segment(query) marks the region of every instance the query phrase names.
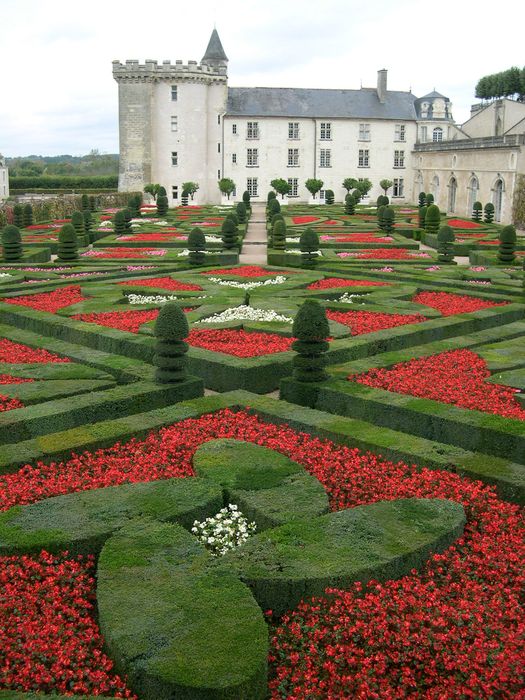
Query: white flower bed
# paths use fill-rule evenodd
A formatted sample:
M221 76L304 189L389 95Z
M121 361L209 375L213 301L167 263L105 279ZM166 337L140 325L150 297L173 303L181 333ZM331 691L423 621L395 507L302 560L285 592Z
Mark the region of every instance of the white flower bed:
M135 305L152 304L166 303L165 302L178 300L179 297L172 295L165 296L163 295L143 295L131 293L127 295L128 303ZM202 299L206 298L205 294L204 296L192 297L191 300L196 299ZM188 301L191 298L184 298Z
M195 521L191 530L210 552L213 556L220 556L246 542L251 534L255 534L256 526L254 522L250 524L234 504L228 504L228 506L222 509L215 516L207 518L204 522Z
M184 249L176 255L179 257L184 257L189 256L190 252L190 250L188 249ZM197 251L197 252L206 254L209 252L207 251Z
M0 277L11 277L12 275L8 273L0 273Z
M301 250L297 249L287 249L283 252L290 254L297 254L301 255L302 254L306 255L308 253L303 253ZM315 253L320 257L324 256L323 255L321 250L316 250L318 251L311 251L311 253Z
M273 310L258 309L247 305L241 305L237 307L229 308L222 312L200 320L198 323L214 323L227 322L239 320L278 322L290 323L294 320L290 317L279 314Z
M283 276L279 275L272 279L269 279L263 282L251 282L243 283L232 280L225 280L215 277L208 278L208 281L224 286L228 286L239 289L250 290L258 287L275 285L284 283L287 278Z
M362 299L361 298L366 295L360 294L350 294L345 292L345 293L341 295L342 296L337 299L338 302L347 303L356 303L354 300ZM365 302L360 302L363 303Z

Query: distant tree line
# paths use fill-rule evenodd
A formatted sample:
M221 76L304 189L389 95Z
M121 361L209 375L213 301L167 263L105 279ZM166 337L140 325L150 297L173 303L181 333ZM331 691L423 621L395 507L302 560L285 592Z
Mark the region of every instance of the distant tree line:
M491 99L516 96L517 100L522 102L525 98L525 68L513 67L504 71L482 77L477 83L476 88L475 97L482 99Z
M10 191L23 190L79 190L83 189L98 190L116 190L118 186L118 175L96 176L51 176L47 175L37 176L19 176L12 177L10 173L9 181Z
M17 177L40 176L44 175L55 176L95 176L118 175L118 154L102 154L96 150L92 150L89 154L82 156L61 155L57 156L42 156L32 155L25 157L6 158L11 175Z

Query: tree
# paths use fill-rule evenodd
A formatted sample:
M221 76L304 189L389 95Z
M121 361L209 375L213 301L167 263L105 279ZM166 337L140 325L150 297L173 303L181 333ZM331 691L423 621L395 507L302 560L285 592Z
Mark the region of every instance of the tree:
M286 225L283 219L277 219L273 224L273 234L272 247L278 250L284 250L286 246Z
M363 196L361 191L357 188L353 190L352 195L356 204L357 205Z
M394 182L388 179L382 179L379 183L380 187L384 190L385 196L387 193L388 189L392 187L393 183Z
M349 194L351 190L356 189L358 186L358 180L354 178L346 178L343 180L342 187L347 190L347 194Z
M92 217L91 212L88 208L87 210L83 210L82 214L84 222L84 229L87 234L89 234L91 230L93 225L93 221Z
M425 222L427 210L427 206L425 205L421 207L420 207L418 211L418 225L420 229L424 229L425 227Z
M83 194L81 198L81 208L83 212L85 211L89 211L90 209L89 201L89 197L87 194Z
M74 226L69 223L62 227L58 235L58 245L57 256L60 261L73 261L78 259L78 241L76 232Z
M482 213L483 207L482 203L478 201L477 201L473 203L472 220L477 222L481 221L482 217Z
M357 181L356 189L361 193L361 198L367 195L372 188L372 182L368 178L364 178Z
M271 200L276 199L276 192L272 190L269 190L267 194L267 205L269 204Z
M314 268L317 262L319 247L319 238L317 233L311 228L307 228L300 236L300 249L302 254L301 257L302 261L301 265L303 268L310 269Z
M310 193L314 200L316 195L322 188L324 184L322 180L314 178L306 179L305 186Z
M425 202L427 207L434 203L434 195L431 193L427 193L426 195Z
M203 265L205 262L206 254L205 256L206 244L205 235L199 227L195 227L190 232L187 240L189 252L189 265L196 266Z
M228 200L231 194L236 190L236 186L233 180L229 178L223 178L219 180L218 185L220 191L223 195L227 195Z
M189 326L184 311L174 302L168 302L161 308L155 324L154 333L156 339L153 363L157 368L155 374L155 380L159 383L176 383L184 381L187 375L187 360L186 356L189 346L184 340L189 334Z
M189 195L191 200L193 201L195 193L197 192L199 188L199 184L195 182L191 181L187 181L189 182L184 182L182 185L182 191Z
M123 211L125 223L126 232L130 232L132 231L131 224L132 218L132 213L130 209L129 208L125 208L121 211Z
M271 181L271 185L278 194L280 194L283 199L290 191L291 187L286 179L278 178Z
M11 225L7 225L2 232L2 237L3 259L6 262L16 262L21 260L23 252L21 235L18 227Z
M425 229L427 233L432 234L437 234L440 226L440 222L441 216L440 211L438 206L432 203L427 209L425 217Z
M437 249L438 253L438 261L441 263L449 263L454 261L454 248L453 244L455 237L453 230L450 226L445 225L445 226L440 227L437 235L438 243Z
M165 216L168 212L168 199L166 195L162 195L159 193L156 200L157 210L157 214L160 216Z
M514 226L510 225L504 227L500 232L499 237L498 260L500 263L510 264L514 263L515 259L516 241L517 241L516 230Z
M325 204L330 205L334 204L335 196L333 190L329 189L328 188L325 192Z
M235 248L238 244L238 232L237 227L232 219L227 217L223 222L221 232L222 230L222 238L223 244L225 249L229 250Z
M296 339L292 345L292 349L298 354L293 357L293 378L298 381L311 382L320 382L329 378L324 368L327 364L326 353L329 348L329 344L327 340L329 336L329 325L325 310L317 300L308 299L300 307L293 322L292 333Z
M144 188L144 192L150 194L153 198L155 202L156 200L158 195L161 187L161 185L157 183L148 183L150 184L146 184Z
M271 198L268 203L267 208L267 220L271 222L274 214L280 213L281 209L279 201L275 198Z
M493 204L489 202L485 205L484 210L484 222L487 223L492 223L494 219L494 213L495 209Z

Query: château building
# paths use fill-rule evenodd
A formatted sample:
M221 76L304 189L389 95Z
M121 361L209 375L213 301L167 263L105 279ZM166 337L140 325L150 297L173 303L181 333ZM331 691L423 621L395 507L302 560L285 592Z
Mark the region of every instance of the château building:
M524 142L525 106L507 99L477 110L463 129L454 124L450 100L435 90L420 98L409 92L388 90L386 69L379 70L375 88L327 89L228 87L228 59L215 28L200 63L147 60L142 65L136 60L113 61L113 75L119 87L120 173L119 190L136 192L152 181L165 186L172 207L181 202L182 182L198 182L197 202L220 203L219 179L230 178L236 183L235 201L246 189L254 200L265 200L272 179L285 178L291 186L290 198L308 202L310 195L304 184L310 177L324 181L321 197L326 189L332 189L338 202L347 194L341 184L345 178L369 179L374 185L368 196L372 202L382 192L378 181L389 178L394 184L388 193L394 203L415 202L420 191L432 192L441 209L467 217L475 200L494 201L498 220L510 217L510 203L517 172L523 172L522 146ZM488 133L489 125L497 132Z
M9 196L9 182L8 169L6 161L0 152L0 200L7 199Z

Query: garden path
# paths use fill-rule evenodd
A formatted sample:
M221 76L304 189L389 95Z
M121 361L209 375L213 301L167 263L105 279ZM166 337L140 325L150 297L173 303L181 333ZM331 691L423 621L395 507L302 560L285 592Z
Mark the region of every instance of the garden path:
M266 208L265 204L253 204L252 205L252 213L239 257L240 264L265 264L267 261L267 243L266 220Z

